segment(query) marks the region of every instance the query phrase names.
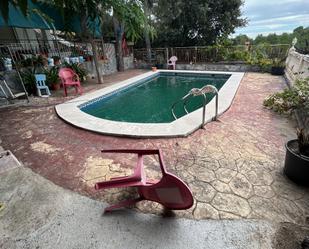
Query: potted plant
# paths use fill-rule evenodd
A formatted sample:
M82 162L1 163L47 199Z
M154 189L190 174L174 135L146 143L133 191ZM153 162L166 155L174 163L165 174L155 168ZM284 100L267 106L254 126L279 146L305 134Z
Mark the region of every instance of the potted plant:
M272 60L271 73L273 75L284 75L285 65L285 58L279 59L280 58L275 58Z
M70 68L76 73L77 73L82 83L83 82L86 80L87 73L88 74L86 70L82 65L83 64L77 63L72 63L70 64L65 62L64 65L66 67Z
M54 65L56 65L56 66L61 64L61 58L58 56L54 56L52 57L54 60Z
M87 55L86 57L86 61L92 61L92 56L91 55Z
M60 88L60 83L59 79L58 72L59 71L57 66L54 66L49 69L46 69L44 73L46 74L46 84L53 90L59 90Z
M301 185L309 185L309 134L305 132L305 129L298 129L297 134L298 139L288 141L286 145L286 154L284 172L291 180Z
M303 185L309 185L309 129L308 125L306 126L299 125L303 126L297 130L297 139L291 140L286 143L286 153L284 169L284 173L293 181L298 184ZM264 105L269 108L277 112L281 113L285 113L289 114L295 111L301 111L305 116L305 117L309 118L309 78L304 80L297 80L294 85L290 88L286 89L282 92L276 93L270 96L264 100Z
M21 72L21 76L25 87L28 94L30 95L34 95L36 92L36 87L35 72L36 74L35 68L31 67L27 67L29 68L24 68Z

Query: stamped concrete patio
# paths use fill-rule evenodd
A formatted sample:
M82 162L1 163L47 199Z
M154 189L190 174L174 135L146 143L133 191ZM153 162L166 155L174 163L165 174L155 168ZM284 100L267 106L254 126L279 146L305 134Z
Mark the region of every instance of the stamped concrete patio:
M23 164L56 184L88 196L111 203L135 194L134 192L124 189L95 192L93 186L96 181L106 180L113 176L131 173L136 159L132 156L101 154L100 149L125 148L155 148L160 147L163 151L168 169L188 183L194 193L195 203L191 210L175 212L177 216L199 219L265 219L275 222L288 222L304 225L309 223L309 190L295 185L282 174L285 150L284 143L295 136L294 124L291 120L273 113L263 107L262 102L266 96L285 87L284 79L267 74L247 73L243 79L235 99L230 109L219 117L219 121L208 123L203 130L199 130L186 138L162 139L133 139L104 136L75 128L59 119L55 113L54 105L65 101L69 98L58 97L45 100L39 99L29 105L0 109L0 137L4 148L11 150ZM158 158L148 157L145 162L147 175L151 178L159 178ZM141 212L161 213L162 209L159 205L148 202L141 202L137 207ZM105 78L108 84L142 73L144 71L132 70L127 72ZM88 87L87 92L104 86L101 85Z

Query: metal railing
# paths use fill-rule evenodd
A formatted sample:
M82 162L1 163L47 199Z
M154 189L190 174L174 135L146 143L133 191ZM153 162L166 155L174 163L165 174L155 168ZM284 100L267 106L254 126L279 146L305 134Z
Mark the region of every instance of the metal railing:
M289 44L278 44L276 45L270 45L232 46L215 46L193 47L180 47L158 48L152 48L151 51L152 59L151 57L151 62L155 62L158 64L165 64L171 56L176 56L178 59L177 63L189 63L187 64L196 63L209 63L213 62L236 61L242 61L248 56L262 51L264 55L270 58L280 58L285 57L290 46ZM147 50L145 48L141 49L134 49L134 56L136 60L148 62Z
M14 61L19 61L27 59L35 56L40 55L47 57L58 57L62 60L64 57L79 56L89 57L93 56L92 48L90 43L84 42L80 42L60 40L42 40L24 41L20 41L16 43L8 42L1 40L0 42L7 48L11 51L12 55ZM99 56L104 56L103 47L102 42L96 42L96 44ZM0 50L0 56L3 57L7 56L7 52L4 50Z
M193 88L184 96L179 100L178 100L172 105L171 110L173 116L175 120L178 119L176 115L175 114L174 110L177 104L183 102L183 108L187 115L189 112L186 107L186 105L188 101L191 97L202 96L203 96L203 102L202 107L203 107L201 128L203 128L204 124L205 124L206 104L207 100L206 95L206 93L214 93L216 98L215 102L215 115L212 120L214 121L217 120L218 110L218 91L216 87L212 85L206 85L201 88Z

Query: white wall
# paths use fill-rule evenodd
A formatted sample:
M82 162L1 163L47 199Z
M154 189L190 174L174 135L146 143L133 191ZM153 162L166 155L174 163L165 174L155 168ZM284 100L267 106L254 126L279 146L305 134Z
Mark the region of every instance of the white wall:
M292 47L289 51L289 53L286 62L286 72L285 74L291 84L298 78L305 78L309 77L309 55L304 55L297 52L296 52L294 48Z

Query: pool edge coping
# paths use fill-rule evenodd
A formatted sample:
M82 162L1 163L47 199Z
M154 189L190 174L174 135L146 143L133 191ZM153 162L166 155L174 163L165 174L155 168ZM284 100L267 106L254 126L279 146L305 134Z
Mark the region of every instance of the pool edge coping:
M219 91L219 102L218 115L220 115L230 108L244 74L241 72L205 71L177 70L158 70L155 72L150 71L123 81L117 82L110 86L91 92L55 106L55 111L60 118L74 126L101 134L116 136L120 136L140 138L184 137L186 137L201 127L202 119L202 108L188 114L170 123L137 123L114 121L98 118L88 114L80 110L79 106L87 102L96 98L132 84L145 78L150 77L161 72L211 74L226 74L231 75L229 78ZM215 97L206 106L205 124L213 119L215 112Z

